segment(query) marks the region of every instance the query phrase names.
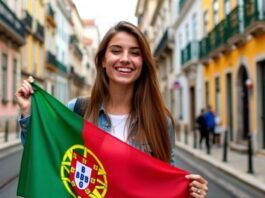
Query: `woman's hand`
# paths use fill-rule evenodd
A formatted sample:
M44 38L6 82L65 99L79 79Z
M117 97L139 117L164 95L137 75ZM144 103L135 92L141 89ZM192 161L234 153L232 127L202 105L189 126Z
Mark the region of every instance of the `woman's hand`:
M30 114L31 108L31 95L34 93L33 90L31 83L35 80L30 76L28 79L23 81L21 86L18 89L15 94L16 98L17 101L22 115L24 117Z
M207 197L208 187L208 182L201 176L199 175L192 174L184 176L191 181L189 185L189 189L191 197L198 198L203 198Z

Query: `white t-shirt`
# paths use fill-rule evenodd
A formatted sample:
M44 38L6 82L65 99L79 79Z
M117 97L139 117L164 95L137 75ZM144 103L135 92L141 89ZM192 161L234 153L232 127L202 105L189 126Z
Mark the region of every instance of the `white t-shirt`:
M111 130L111 134L122 141L126 142L128 134L128 124L127 120L129 115L128 114L122 115L118 115L108 114L110 118L112 126Z

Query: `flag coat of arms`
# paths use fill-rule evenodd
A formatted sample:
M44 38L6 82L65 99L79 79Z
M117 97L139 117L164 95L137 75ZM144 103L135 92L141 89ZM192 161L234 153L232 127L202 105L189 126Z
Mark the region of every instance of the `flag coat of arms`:
M27 134L27 139L24 148L19 179L17 194L19 196L30 198L59 198L69 197L82 198L86 197L99 198L107 197L110 198L162 198L189 197L188 187L189 181L184 177L189 173L174 167L150 156L136 149L105 132L70 110L34 83L33 82L34 94L32 97L31 119Z

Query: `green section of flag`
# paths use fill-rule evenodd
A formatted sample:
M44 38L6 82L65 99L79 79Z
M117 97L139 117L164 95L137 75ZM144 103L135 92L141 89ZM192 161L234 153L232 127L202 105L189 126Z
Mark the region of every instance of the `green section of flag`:
M17 194L29 198L47 198L70 197L70 196L61 180L60 172L62 159L65 153L72 145L79 144L84 144L82 137L83 123L83 119L79 116L71 111L65 106L42 89L33 82L34 95L32 97L32 105L30 125L27 133L27 137L22 159Z

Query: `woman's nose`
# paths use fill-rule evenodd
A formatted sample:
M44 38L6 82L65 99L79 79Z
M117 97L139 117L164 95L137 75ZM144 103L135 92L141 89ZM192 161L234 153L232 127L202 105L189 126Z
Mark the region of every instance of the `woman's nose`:
M121 62L127 62L125 63L129 62L129 53L128 52L124 52L123 54L122 52L121 60L120 58Z

